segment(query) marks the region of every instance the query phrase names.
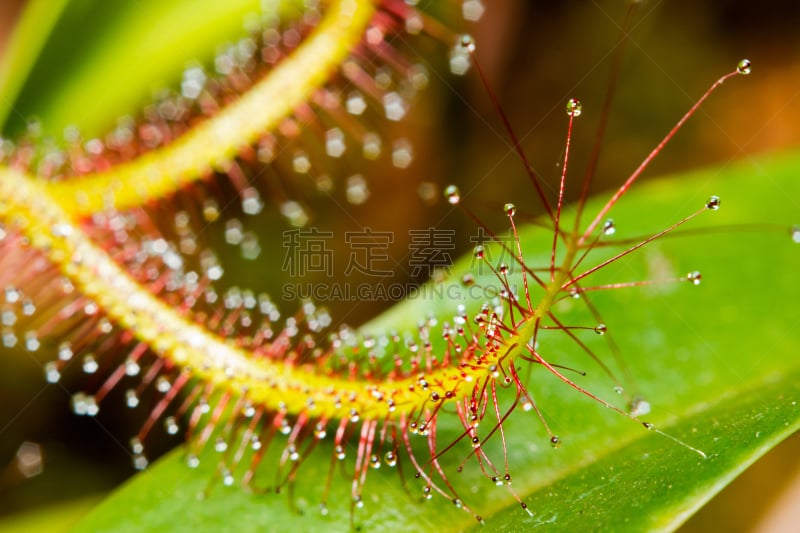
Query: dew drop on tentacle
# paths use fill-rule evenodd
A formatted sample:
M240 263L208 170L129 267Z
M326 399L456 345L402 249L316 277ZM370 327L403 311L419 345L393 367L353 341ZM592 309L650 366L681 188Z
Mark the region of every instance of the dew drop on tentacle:
M369 463L371 468L376 469L380 469L380 468L382 464L379 456L375 454L372 454Z
M193 454L188 454L186 458L186 463L188 467L193 469L198 467L200 463L200 461L197 455Z
M37 351L41 344L36 333L37 332L30 331L25 334L25 347L27 351L32 352Z
M748 59L741 59L737 65L737 71L739 74L746 75L750 74L752 70L752 62Z
M460 37L459 43L462 49L468 53L475 52L476 46L474 39L471 35L465 34Z
M602 229L604 235L609 236L614 235L616 231L615 223L613 219L607 219L604 223Z
M94 396L79 392L73 395L72 400L73 412L78 415L94 417L99 411L99 407Z
M720 197L716 196L710 196L705 205L708 210L715 211L719 209L721 205L721 201Z
M510 217L515 215L516 213L516 208L515 204L511 203L506 203L504 206L504 212Z
M127 407L132 409L137 407L139 404L139 397L134 389L127 389L125 395L125 400Z
M568 116L575 117L579 117L582 113L582 104L579 99L572 98L567 102L566 107L566 112Z
M83 359L82 369L84 373L89 374L94 374L97 370L99 366L93 354L86 354Z
M608 329L606 325L602 323L598 324L594 328L595 333L602 336L603 335L607 332L607 328Z
M458 76L463 76L469 71L471 64L470 54L474 52L476 48L474 40L470 35L462 35L457 40L456 44L452 48L450 52L450 59L449 64L451 73Z
M444 195L447 201L452 205L456 205L460 202L461 198L460 192L459 188L455 185L450 184L446 187L444 191Z
M177 422L174 416L167 416L164 421L164 425L166 433L170 435L176 435L179 431L179 427Z
M48 383L57 383L60 379L61 375L58 369L56 361L50 361L45 364L45 378Z
M691 284L696 286L701 284L702 278L702 274L698 271L693 271L687 274L687 279Z

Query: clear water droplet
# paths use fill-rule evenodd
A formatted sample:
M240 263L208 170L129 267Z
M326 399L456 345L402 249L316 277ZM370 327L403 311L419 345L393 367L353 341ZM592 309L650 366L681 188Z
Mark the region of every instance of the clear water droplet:
M511 203L506 203L504 206L504 212L509 216L514 216L516 213L516 208L515 204Z
M608 219L604 222L602 230L604 235L609 236L615 234L616 230L615 223L612 219Z
M459 38L456 43L451 49L449 63L451 73L458 76L462 76L468 72L471 66L469 46L462 46L463 38Z
M11 327L17 322L17 318L16 313L10 310L4 310L0 316L0 320L3 326Z
M127 376L135 376L139 374L141 369L139 365L136 361L129 357L125 362L125 372Z
M710 196L705 205L707 209L715 211L719 209L721 204L721 199L717 196Z
M99 412L99 408L94 396L83 394L85 393L75 393L72 398L72 402L73 412L78 415L85 416L94 416Z
M94 374L98 370L99 366L96 360L92 354L87 354L83 359L82 369L84 373L89 374Z
M62 361L69 361L73 356L73 352L71 346L68 342L62 342L58 348L58 359Z
M170 416L165 419L164 423L166 432L170 435L174 435L178 433L179 427L174 416Z
M299 459L300 455L295 446L290 444L287 448L287 449L289 460L293 461L297 461Z
M465 20L473 22L480 20L485 10L482 0L464 0L462 4L462 15Z
M32 352L37 351L40 346L40 342L38 338L36 333L31 331L26 333L25 338L25 347L27 351Z
M405 169L409 167L413 160L413 147L407 139L399 139L393 144L392 159L392 164L397 168Z
M460 192L459 188L455 185L450 184L446 187L444 191L444 195L447 201L452 205L456 205L460 202L461 198Z
M45 364L45 378L48 383L57 383L60 379L61 374L58 369L56 361L51 361Z
M292 162L292 166L294 171L299 174L305 174L309 172L311 168L311 163L309 157L303 151L299 151L295 153Z
M255 215L261 212L264 205L257 190L254 188L250 187L243 190L241 194L242 200L242 209L245 214L250 215Z
M129 444L132 454L142 454L144 450L143 444L138 437L132 437Z
M392 467L396 466L397 462L397 455L392 451L388 451L384 456L384 461L387 466Z
M3 331L2 339L3 345L8 348L13 348L17 343L17 338L13 331L7 330Z
M217 203L214 199L206 199L203 204L203 217L205 221L210 222L214 222L219 218L220 214L219 207Z
M737 65L737 71L739 74L746 75L750 74L752 70L752 65L750 59L741 59Z
M607 331L607 326L602 323L597 325L594 328L595 333L599 335L604 335Z
M358 116L362 114L366 110L367 106L366 100L364 99L363 95L357 92L351 92L347 97L345 104L347 112L353 115Z
M630 414L633 416L644 416L650 413L651 409L651 404L647 401L640 397L636 397L631 401L630 408Z
M402 96L396 92L389 92L383 98L383 102L386 119L393 121L399 121L404 117L408 110L408 104Z
M189 454L186 458L186 463L188 467L193 469L198 467L200 463L200 461L198 457L194 454Z
M554 435L550 438L550 443L553 448L557 448L560 446L561 442L560 438L558 436Z
M22 309L23 315L28 316L32 316L36 310L35 306L32 301L26 298L22 303Z
M13 286L8 285L5 289L5 299L7 303L16 303L20 299L21 295L19 291Z
M471 35L465 34L460 37L459 41L460 47L468 53L473 53L476 48L475 40Z
M297 202L293 200L282 203L280 207L281 214L286 217L290 224L295 227L303 227L309 222L309 216L304 208Z
M139 399L136 391L132 389L128 389L125 394L126 398L126 405L130 408L136 408L139 404Z
M796 243L800 244L800 225L796 225L791 228L790 233L793 242Z
M461 282L463 286L468 287L469 287L475 284L475 278L472 274L468 273L462 276Z
M147 467L149 463L146 457L143 454L133 455L133 465L135 469L139 470L143 470Z
M370 191L366 181L362 175L353 175L347 179L346 190L346 195L348 202L354 205L360 205L366 202L370 195Z
M166 393L171 389L171 384L169 380L164 376L160 376L156 382L156 390L161 393Z
M337 128L331 128L326 133L326 152L330 157L339 158L343 155L346 149L345 136L341 129Z
M582 104L579 100L572 98L567 102L566 109L567 115L573 117L579 117L582 113Z
M700 284L702 279L702 274L698 271L693 271L688 274L687 275L687 280L691 283L696 286Z
M368 160L375 160L379 158L382 148L382 142L381 138L377 133L369 132L364 135L362 142L362 149L363 157Z
M477 245L474 250L474 257L480 259L484 258L485 252L484 247L481 245Z
M376 454L372 454L370 458L370 467L374 469L380 469L380 468L382 464L380 459Z

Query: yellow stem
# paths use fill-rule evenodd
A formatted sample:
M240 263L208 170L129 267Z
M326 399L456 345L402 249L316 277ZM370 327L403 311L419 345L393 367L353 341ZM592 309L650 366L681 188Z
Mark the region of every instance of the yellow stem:
M313 92L325 83L360 40L375 11L374 0L331 0L324 19L309 37L288 57L237 101L227 106L212 118L196 126L173 143L105 171L47 185L51 194L71 216L84 216L107 209L122 210L168 196L193 181L200 179L210 170L224 164L236 155L241 148L252 144L266 131L270 131L302 102L307 101Z

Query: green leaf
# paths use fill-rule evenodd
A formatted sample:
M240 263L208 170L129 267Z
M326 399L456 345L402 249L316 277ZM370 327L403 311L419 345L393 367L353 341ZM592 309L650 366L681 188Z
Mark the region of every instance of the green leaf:
M218 45L235 35L245 36L245 17L259 8L260 0L235 0L227 2L188 0L165 2L157 0L121 0L113 2L94 0L71 0L59 14L61 2L41 8L40 1L31 6L18 29L9 57L5 60L9 77L5 78L0 100L13 105L14 112L3 127L5 133L16 134L30 117L40 119L45 134L60 138L66 125L78 126L86 138L103 133L115 125L107 121L139 110L156 89L176 86L180 80L175 77L186 67L187 57L207 62L212 59ZM40 55L35 56L46 36L46 41Z
M786 233L798 214L800 154L761 157L636 187L611 213L618 226L617 237L651 234L699 209L712 193L722 197L722 210L705 212L689 226L730 228L659 240L591 277L593 283L653 279L665 271L678 275L697 269L705 276L699 287L684 283L592 293L635 381L626 383L631 394L642 393L654 408L648 419L666 433L706 452L706 458L605 408L565 385L540 366L531 369L528 388L564 445L553 450L541 425L532 413L516 412L503 424L514 489L535 514L529 518L506 489L492 484L471 459L460 474L455 471L471 449L457 446L440 459L466 503L485 518L488 526L479 530L526 531L537 525L554 531L673 529L756 459L800 426L800 365L796 303L800 297L799 250ZM346 531L350 529L349 480L335 471L328 517L320 515L318 505L331 461L331 448L322 445L302 464L292 496L252 493L214 481L215 456L209 451L196 471L185 467L180 449L129 482L87 517L79 531L175 530L180 531ZM474 519L439 496L420 504L423 483L406 473L407 494L396 473L386 466L369 474L364 491L365 507L354 512L354 523L365 531L461 531L475 525ZM562 333L541 336L539 350L548 360L588 371L580 383L599 396L623 405L608 378ZM440 323L451 320L458 302L451 296L432 300L422 297L403 303L365 327L364 331L411 330L432 311ZM521 236L528 263L548 256L549 231L530 227ZM556 307L569 324L593 324L578 300L567 299ZM267 487L286 475L272 470L281 447L276 441L260 470L260 482ZM438 429L440 448L458 435L457 422L443 414ZM586 341L604 360L611 359L601 337L589 332ZM497 464L503 465L499 439L495 437L486 448ZM753 231L738 224L774 224L778 230ZM427 457L424 439L415 438L419 458ZM453 279L469 268L470 257L456 266ZM588 213L596 212L603 199L590 203ZM601 260L587 259L586 268Z
M13 104L27 76L32 68L54 25L57 21L68 0L31 0L26 5L10 37L0 63L0 124L4 124L9 113L14 112Z

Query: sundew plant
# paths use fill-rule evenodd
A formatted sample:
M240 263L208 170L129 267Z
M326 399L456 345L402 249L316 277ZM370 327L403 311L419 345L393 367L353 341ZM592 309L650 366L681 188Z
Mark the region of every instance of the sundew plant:
M376 0L101 3L33 0L24 7L0 64L0 254L0 331L9 392L30 368L38 378L32 393L12 397L2 423L3 489L15 508L48 479L47 495L85 492L55 446L32 430L37 397L52 393L60 406L44 420L67 418L68 433L84 433L85 449L121 455L129 481L109 494L56 504L45 501L5 520L8 528L89 531L194 530L278 531L523 530L675 530L750 464L799 429L797 329L798 155L790 151L757 153L762 131L772 131L793 103L789 93L778 113L756 119L735 110L757 100L760 50L685 61L698 71L676 73L643 36L672 15L647 2L613 3L550 13L553 24L527 36L519 27L538 7L514 2ZM556 55L555 38L579 44L574 61ZM715 165L689 171L696 161ZM665 170L683 174L652 179Z

